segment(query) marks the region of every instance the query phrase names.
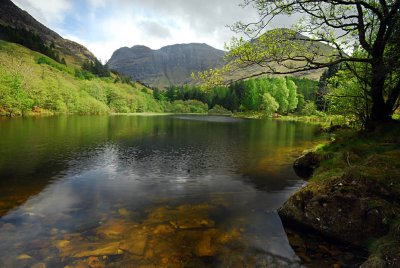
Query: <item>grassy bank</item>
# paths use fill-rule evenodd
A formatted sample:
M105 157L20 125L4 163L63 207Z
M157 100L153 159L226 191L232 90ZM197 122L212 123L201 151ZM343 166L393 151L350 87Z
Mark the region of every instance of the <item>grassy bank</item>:
M398 122L393 124L379 128L372 132L357 132L353 130L342 130L332 136L333 141L329 144L318 146L315 153L321 162L307 186L301 189L288 200L279 212L284 219L304 225L333 238L355 245L367 248L371 254L364 267L399 267L400 263L400 153L400 127Z
M350 125L352 121L340 115L330 115L318 116L314 115L308 116L291 114L287 115L283 115L275 114L274 116L270 117L261 112L256 112L252 111L250 112L238 112L233 114L234 117L242 118L257 119L271 118L279 120L288 121L305 122L320 125L325 128L329 127L333 125Z
M345 182L349 182L350 186L343 184L341 191L358 192L360 197L365 196L368 200L368 212L373 214L380 223L374 223L381 227L378 237L370 236L366 244L371 254L369 261L370 267L378 267L383 264L393 266L400 265L400 183L400 125L379 128L372 133L355 133L351 131L344 131L338 134L336 139L333 143L319 149L318 153L325 159L311 181L316 187L320 185L333 184L339 177Z

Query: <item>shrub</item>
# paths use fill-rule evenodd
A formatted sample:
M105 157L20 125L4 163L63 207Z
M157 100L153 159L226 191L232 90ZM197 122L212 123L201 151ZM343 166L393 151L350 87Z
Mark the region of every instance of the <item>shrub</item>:
M215 105L213 108L208 111L208 114L213 115L219 115L217 114L224 115L228 115L232 114L232 112L223 107L219 105Z
M173 101L169 107L167 107L167 112L180 113L207 113L208 111L208 105L202 102L195 100L186 100L188 101L176 100L178 101Z

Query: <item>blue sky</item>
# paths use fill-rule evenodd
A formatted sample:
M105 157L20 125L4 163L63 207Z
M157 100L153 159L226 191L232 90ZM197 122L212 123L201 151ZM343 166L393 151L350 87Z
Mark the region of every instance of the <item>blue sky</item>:
M37 20L57 32L65 38L76 41L84 45L103 61L108 60L116 49L124 46L131 47L135 45L145 45L153 49L157 49L163 46L179 43L205 43L223 50L224 43L229 41L234 34L225 25L231 25L238 20L247 21L257 21L257 14L253 9L238 7L242 0L130 0L116 0L112 1L100 0L13 0L14 3L31 14ZM276 26L285 26L283 20L282 22Z

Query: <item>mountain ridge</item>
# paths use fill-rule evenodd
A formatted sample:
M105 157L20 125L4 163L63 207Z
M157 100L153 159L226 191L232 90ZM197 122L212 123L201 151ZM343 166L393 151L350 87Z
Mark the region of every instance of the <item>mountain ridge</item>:
M60 35L38 21L26 11L21 9L10 0L0 0L0 23L1 25L10 27L14 29L23 29L35 33L48 45L53 43L55 49L60 55L66 59L68 63L73 63L80 66L86 59L93 61L96 59L95 55L82 45L76 42L64 38Z
M191 83L191 73L221 66L224 64L223 58L226 52L204 43L187 43L185 44L176 44L164 46L159 49L152 49L146 46L141 45L137 45L130 47L123 47L116 50L110 59L107 64L109 68L129 76L133 79L140 81L153 87L165 88L171 85L179 85Z
M130 77L135 80L140 81L152 87L165 88L172 85L176 85L180 86L188 84L194 84L198 83L191 78L191 73L217 68L227 64L225 61L225 51L216 49L209 45L204 43L191 43L187 44L177 44L165 46L157 50L141 45L137 45L130 47L123 47L116 50L110 59L107 64L109 68ZM262 76L265 70L263 66L254 65L236 69L230 73L224 75L224 81L235 81L243 79L250 76ZM323 68L318 70L310 70L292 74L294 76L307 78L318 81L324 70ZM329 55L331 48L327 45L319 42L316 47L321 48L326 55ZM296 36L299 40L307 40L307 37L297 33ZM282 71L285 68L273 63L271 64ZM277 30L286 31L290 32L291 30L282 28ZM257 38L249 41L256 42ZM204 50L201 54L198 50ZM281 75L271 75L274 76L283 76ZM202 59L198 58L199 54ZM163 55L164 52L167 56Z

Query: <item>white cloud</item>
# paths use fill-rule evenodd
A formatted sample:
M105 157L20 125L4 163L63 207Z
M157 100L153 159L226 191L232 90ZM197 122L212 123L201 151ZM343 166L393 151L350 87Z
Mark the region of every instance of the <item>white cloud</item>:
M144 45L154 49L164 46L179 43L205 43L223 50L224 43L229 41L234 34L225 25L231 25L239 20L248 22L257 20L257 12L249 7L244 9L238 6L244 0L204 0L200 2L196 0L171 0L167 1L161 0L116 0L112 1L102 0L87 0L83 1L63 0L14 0L17 4L50 28L57 30L67 38L78 42L84 45L103 61L110 58L113 52L117 49L124 46ZM278 23L287 26L286 19L281 19Z
M140 27L142 32L147 33L148 36L156 38L164 39L171 36L171 33L169 29L161 24L160 22L145 20L147 21L143 21L139 22L138 26Z
M73 7L72 2L68 0L59 0L55 1L43 0L13 0L13 2L21 8L25 10L42 23L48 26L56 25L64 20L65 16L65 13Z
M105 7L107 4L107 0L88 0L89 5L93 8Z
M98 36L96 39L90 40L83 38L83 43L99 57L103 59L109 59L114 51L119 48L125 46L144 45L153 49L157 49L163 46L179 43L206 43L222 50L225 42L229 41L233 34L226 26L232 24L240 19L248 19L252 18L256 19L256 12L242 9L238 5L242 0L223 0L219 1L209 0L204 0L200 5L198 1L190 0L177 0L165 1L149 0L145 1L133 0L129 1L123 0L115 0L105 14L100 14L98 20L93 21L93 31L97 32ZM105 2L102 0L87 0L96 3L91 6L97 6Z

